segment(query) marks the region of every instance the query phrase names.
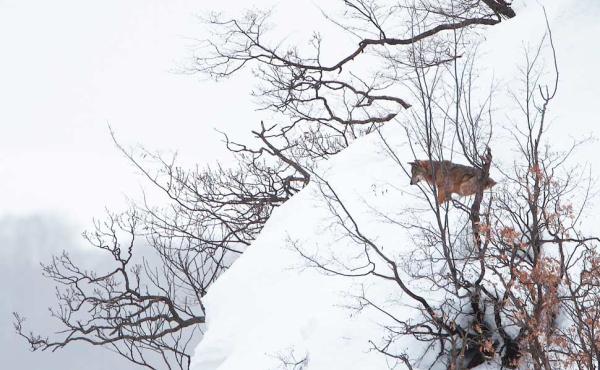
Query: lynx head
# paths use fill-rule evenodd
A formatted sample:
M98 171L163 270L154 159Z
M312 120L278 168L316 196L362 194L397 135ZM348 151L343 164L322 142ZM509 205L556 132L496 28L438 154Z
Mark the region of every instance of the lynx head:
M410 185L414 185L424 179L427 172L423 164L419 161L414 161L416 162L411 162L407 163L410 164L411 168L411 176Z
M485 182L484 185L484 189L488 189L491 188L497 184L497 182L491 178L488 177Z

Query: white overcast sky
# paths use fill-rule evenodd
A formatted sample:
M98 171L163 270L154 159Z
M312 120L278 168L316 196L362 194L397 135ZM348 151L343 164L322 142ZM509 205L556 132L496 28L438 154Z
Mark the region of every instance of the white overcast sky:
M240 0L205 1L179 0L115 0L95 1L73 0L0 0L0 214L25 214L42 210L58 211L76 220L86 219L123 201L123 194L134 193L139 180L113 146L106 125L111 125L125 146L141 145L152 150L177 150L183 158L195 163L210 163L222 153L223 146L215 129L242 134L254 128L265 115L256 111L248 95L253 86L251 80L242 75L218 84L176 72L188 61L192 47L205 35L199 17L212 10L239 13L247 7L276 8L288 36L299 28L311 33L314 22L307 28L305 14L318 15L317 3L309 0L297 2L269 0L247 2Z
M238 103L247 100L248 86L236 82L242 89L232 90L229 85L200 82L200 78L174 73L190 54L191 37L201 37L197 16L206 11L207 2L179 0L105 1L48 1L0 0L0 179L0 214L25 214L42 210L62 213L77 220L98 214L106 206L114 207L137 185L132 170L115 149L108 134L107 124L111 125L125 145L141 144L152 150L178 150L185 156L206 160L220 145L213 128L229 129L231 125L250 126L253 112L251 105Z
M15 339L10 325L10 311L25 310L33 319L41 320L51 302L51 287L40 279L37 262L63 249L75 249L83 244L77 236L93 217L101 215L105 207L117 210L125 205L126 195L135 196L144 182L116 150L107 131L110 124L125 147L140 144L151 150L178 151L186 163L209 164L224 153L215 128L241 135L255 127L265 114L255 111L248 94L253 85L245 76L216 84L199 77L174 73L190 54L193 38L202 38L202 27L197 17L216 7L232 10L278 4L286 30L303 27L308 31L315 25L311 18L308 30L301 3L317 13L315 4L323 7L329 1L253 1L252 4L241 0L0 0L0 367L10 369L80 370L84 363L87 369L130 369L129 363L113 363L112 355L95 350L77 350L55 355L41 354L29 355L23 343ZM585 72L576 65L564 65L564 76L574 82L565 86L563 98L567 101L578 100L579 111L596 109L600 86L585 86ZM594 5L588 15L591 18L600 16L598 0L563 0L573 4ZM563 37L562 53L578 53L570 49L569 37L588 37L577 32L574 24L572 35ZM489 34L511 43L519 37L502 33L502 28ZM515 62L514 55L498 55L498 66ZM576 128L599 130L590 122ZM590 41L590 47L597 47L597 41ZM577 91L584 85L587 94ZM568 118L573 112L562 112Z

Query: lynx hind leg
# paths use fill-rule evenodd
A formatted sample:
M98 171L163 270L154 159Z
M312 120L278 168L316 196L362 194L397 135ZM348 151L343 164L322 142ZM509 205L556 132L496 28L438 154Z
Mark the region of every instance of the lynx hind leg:
M446 202L451 198L451 194L449 194L444 191L438 191L437 198L439 204L442 204Z

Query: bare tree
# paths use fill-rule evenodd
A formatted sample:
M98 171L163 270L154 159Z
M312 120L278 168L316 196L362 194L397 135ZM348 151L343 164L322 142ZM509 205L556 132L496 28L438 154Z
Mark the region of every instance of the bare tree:
M326 157L345 147L354 139L394 119L399 110L412 107L406 98L399 96L398 83L416 68L446 64L461 56L465 48L447 49L448 40L456 31L497 24L503 17L510 18L516 15L505 1L462 1L458 0L440 1L394 2L353 0L343 2L344 12L343 18L326 17L338 25L350 36L358 40L356 48L332 62L324 61L321 34L314 34L308 51L301 51L296 46L270 45L265 42L270 12L249 11L240 19L226 19L216 13L207 19L215 32L202 45L193 70L210 75L216 79L228 78L244 67L252 67L264 82L255 94L262 103L261 107L282 114L290 122L280 127L278 135L300 143L296 148L296 157L312 159ZM364 62L381 64L381 71L374 73L364 73ZM425 52L417 52L415 46Z
M428 115L437 89L427 85L432 73L453 67L466 52L473 33L482 27L494 25L516 14L504 0L468 0L385 2L358 0L345 0L342 20L326 16L357 41L356 47L332 62L322 59L322 37L317 32L312 39L309 52L265 44L263 40L269 13L253 11L238 19L225 19L215 14L207 18L215 33L204 44L193 69L218 79L228 77L245 66L252 66L262 78L263 85L256 93L263 108L279 113L287 122L282 125L261 124L253 133L259 146L233 142L225 135L226 146L236 155L237 165L232 167L217 166L187 170L176 165L175 160L146 151L138 155L117 146L151 183L167 197L170 205L157 208L145 200L122 215L110 214L105 221L98 221L93 231L84 235L90 245L103 251L113 260L114 268L108 271L95 271L84 268L65 253L43 266L44 274L57 283L58 306L52 312L64 329L51 339L25 330L23 317L15 313L15 328L29 343L33 350L57 350L77 341L110 348L137 364L149 368L189 368L189 349L205 321L203 298L208 288L252 242L273 211L314 179L310 171L315 162L337 153L358 137L376 131L382 125L395 119L400 110L419 107L417 116L423 119L422 131L415 131L425 139L428 158L442 157L443 144ZM488 336L457 325L438 313L439 307L433 307L417 294L409 294L422 304L426 319L413 330L423 330L452 354L462 345L463 351L473 343L487 343ZM457 97L455 117L445 117L453 124L465 156L471 164L482 169L482 181L487 177L492 157L480 139L487 134L472 110L461 110L467 103ZM443 205L435 203L438 227L435 237L443 239L444 256L454 272L450 284L469 288L475 320L484 326L479 287L483 277L473 282L458 274L451 243L446 240L450 233ZM346 230L392 268L392 275L380 275L398 283L401 289L406 289L396 263L380 251L354 225ZM482 213L487 223L488 211L480 212L483 196L480 191L470 209L469 218L475 235L479 235ZM359 62L368 63L375 59L381 64L381 72L365 73ZM489 242L487 237L476 242L480 262ZM396 356L410 366L409 358L378 347L381 352ZM402 94L411 89L414 102ZM452 341L453 351L446 347L446 340ZM302 361L291 363L295 367L304 365Z
M137 364L150 368L185 368L189 366L190 357L186 349L199 325L205 322L204 309L201 299L219 266L210 263L192 251L177 254L177 264L164 264L155 268L145 259L135 260L134 253L140 246L136 239L143 236L139 215L135 211L121 215L109 214L107 221L97 223L94 231L83 234L87 241L94 247L104 251L113 259L114 269L107 271L95 271L82 268L65 252L43 266L44 275L57 283L57 308L51 310L51 315L59 320L63 328L56 339L24 332L22 316L15 314L15 328L30 344L33 350L56 350L75 342L81 342L108 347ZM155 249L167 254L167 250L157 241ZM170 251L171 255L162 254L163 259L171 258L176 252Z
M137 364L151 369L172 368L189 369L191 344L197 343L205 320L203 298L208 288L248 246L260 231L274 208L286 201L309 181L308 172L281 153L285 148L279 149L273 146L268 135L269 129L262 125L262 131L254 133L264 141L265 147L257 150L227 142L228 146L237 157L237 166L187 170L176 165L176 160L143 150L137 154L126 150L115 140L117 146L127 158L170 202L166 207L154 207L146 198L123 215L109 213L105 221L96 221L94 230L83 235L90 245L107 253L115 267L109 271L98 271L84 267L65 252L43 266L44 275L57 283L57 308L51 310L51 315L59 320L63 328L56 337L44 337L24 329L24 317L15 313L15 330L29 342L33 350L57 350L78 341L109 348Z
M515 103L521 112L510 131L519 154L508 169L501 169L504 179L502 188L495 189L493 197L485 195L483 190L492 162L492 110L486 97L478 104L472 99L473 69L472 59L452 60L449 66L416 65L413 80L413 90L417 99L413 105L412 122L406 129L415 156L434 161L459 156L480 170L479 190L469 202L439 203L435 183L419 186L433 218L415 217L415 212L407 219L391 219L388 214L383 217L415 236L408 264L376 242L377 238L366 234L347 204L326 179L319 178L322 193L336 222L364 252L349 265L307 254L298 246L294 246L310 265L333 274L353 277L368 276L393 282L420 313L409 318L399 317L366 293L359 295L356 309L372 308L381 313L387 333L383 339L371 341L373 348L410 369L418 364L421 354L400 352L394 345L400 336L408 336L429 344L427 350L437 354L436 360L450 369L467 369L496 358L504 368L563 369L567 368L598 369L598 289L598 255L595 248L600 239L581 232L579 221L588 204L591 183L580 166L568 167L570 155L584 140L575 142L564 151L555 151L546 140L548 111L558 91L559 71L551 31L548 27L548 32L537 48L526 53L522 76L523 89L514 93ZM443 299L430 299L411 286L422 280L442 294ZM543 51L550 51L552 81L545 84L541 60ZM382 134L382 142L395 162L403 168L408 160L402 160ZM461 34L455 33L454 45L460 44ZM416 44L415 51L424 51Z

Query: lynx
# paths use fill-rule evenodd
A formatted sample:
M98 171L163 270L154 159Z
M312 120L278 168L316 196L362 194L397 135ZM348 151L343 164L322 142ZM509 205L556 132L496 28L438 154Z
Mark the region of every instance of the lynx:
M410 184L414 185L423 180L427 181L430 185L435 186L439 203L443 203L450 200L453 192L462 196L467 196L475 194L478 190L479 186L479 179L481 175L481 169L445 161L416 160L415 162L410 162L411 168L411 179ZM496 185L495 181L488 177L483 184L483 189L488 189Z

